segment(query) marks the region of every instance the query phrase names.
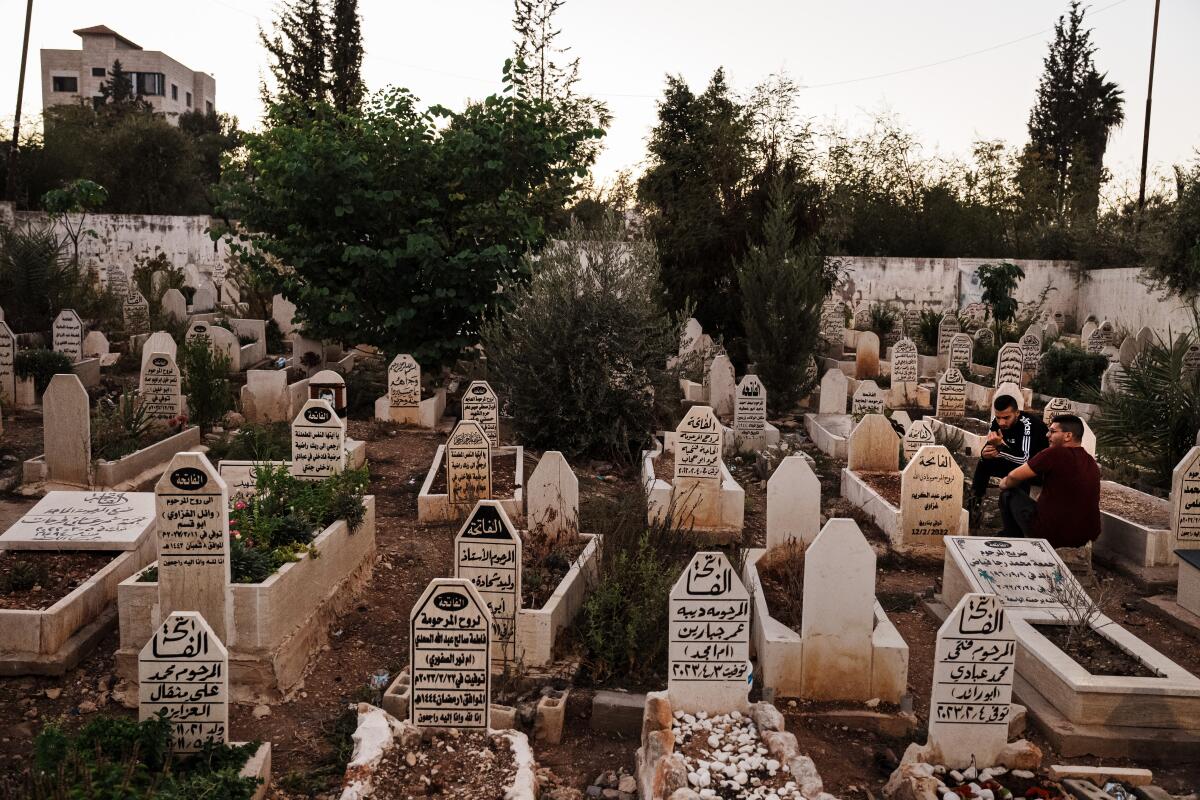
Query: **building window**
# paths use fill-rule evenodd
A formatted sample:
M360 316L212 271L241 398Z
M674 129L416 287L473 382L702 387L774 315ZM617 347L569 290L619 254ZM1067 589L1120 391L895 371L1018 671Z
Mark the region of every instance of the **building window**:
M186 106L191 109L192 106L192 93L187 91L186 96Z
M100 77L102 78L106 76L106 67L92 67L91 70L91 75L94 77Z
M74 93L78 93L78 78L74 76L52 76L52 90L55 92Z
M163 73L156 73L140 72L134 74L136 91L137 95L150 96L160 96L165 95L165 77Z
M174 102L178 100L178 86L172 83L171 88L171 98Z
M214 113L214 109L213 105L211 101L206 101L206 114L211 115Z

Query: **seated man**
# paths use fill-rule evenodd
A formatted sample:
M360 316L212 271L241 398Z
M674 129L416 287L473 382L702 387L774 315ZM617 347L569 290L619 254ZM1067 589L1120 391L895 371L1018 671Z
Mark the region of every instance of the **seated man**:
M1004 536L1045 538L1056 548L1080 548L1095 540L1100 535L1100 470L1095 460L1082 446L1083 422L1075 415L1062 415L1054 418L1049 427L1049 448L1030 458L1029 463L1017 467L1001 480L1000 506L1004 522ZM1042 491L1036 502L1019 485L1035 477L1042 478Z
M986 493L991 478L1003 478L1017 467L1025 464L1034 456L1048 446L1046 426L1038 416L1020 410L1015 398L1009 395L999 395L993 402L994 418L973 477L972 488L976 506Z

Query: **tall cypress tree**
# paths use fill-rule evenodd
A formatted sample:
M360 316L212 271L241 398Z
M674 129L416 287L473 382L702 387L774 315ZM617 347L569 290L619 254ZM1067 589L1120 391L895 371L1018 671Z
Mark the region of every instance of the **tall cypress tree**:
M329 47L327 22L319 0L288 0L282 6L273 26L273 33L269 35L260 28L259 36L270 57L269 69L275 83L274 94L264 83L262 90L264 104L269 104L276 100L294 101L310 109L327 99L327 51Z
M329 54L329 89L333 105L341 112L359 107L364 93L364 87L361 75L361 65L363 54L360 21L356 0L333 0L331 35Z

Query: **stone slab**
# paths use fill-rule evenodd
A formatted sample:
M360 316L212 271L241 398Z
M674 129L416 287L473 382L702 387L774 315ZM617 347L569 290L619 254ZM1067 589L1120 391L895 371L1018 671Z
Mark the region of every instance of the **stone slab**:
M1173 595L1158 595L1138 599L1138 605L1141 609L1154 614L1177 629L1196 637L1200 640L1200 616L1179 605Z
M153 493L135 492L85 492L51 491L0 536L0 550L135 550L155 528L155 502Z
M593 698L590 728L593 732L608 733L636 736L641 732L643 714L647 696L643 693L635 693L601 690L596 692Z

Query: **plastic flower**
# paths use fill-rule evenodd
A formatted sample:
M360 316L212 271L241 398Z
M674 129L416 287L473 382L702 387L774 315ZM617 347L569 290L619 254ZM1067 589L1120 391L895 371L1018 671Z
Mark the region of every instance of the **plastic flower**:
M237 510L244 510L247 506L246 501L239 500L235 502L234 508Z

